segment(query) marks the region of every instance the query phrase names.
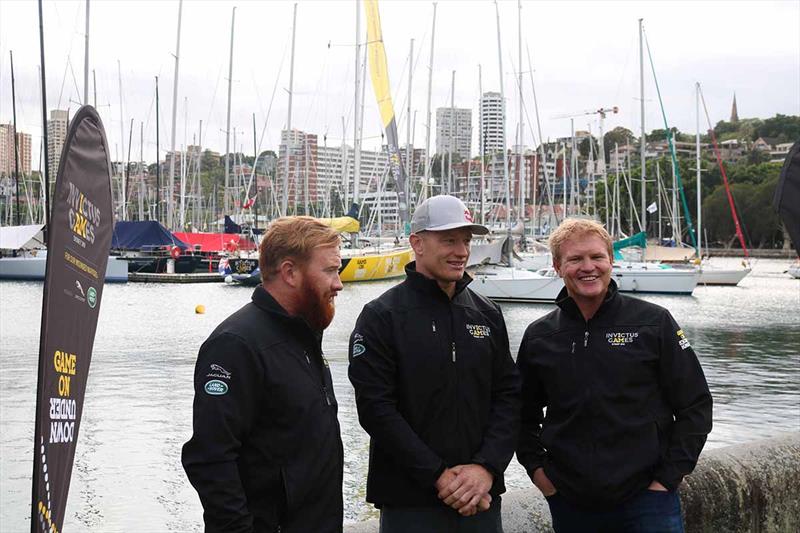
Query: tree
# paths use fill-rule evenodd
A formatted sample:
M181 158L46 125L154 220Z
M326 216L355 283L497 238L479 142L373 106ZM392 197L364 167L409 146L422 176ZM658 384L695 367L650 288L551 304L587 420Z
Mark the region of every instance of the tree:
M778 114L775 117L767 119L757 129L757 135L754 140L759 137L764 137L775 138L780 143L793 142L800 138L800 116L790 116Z
M598 148L597 140L592 136L588 136L581 140L578 146L579 152L581 156L588 159L591 145L592 155L595 160L599 159L597 152Z
M620 126L619 126L603 135L604 143L604 148L606 159L608 162L610 153L614 150L615 143L620 146L624 145L631 139L635 140L636 138L631 130Z

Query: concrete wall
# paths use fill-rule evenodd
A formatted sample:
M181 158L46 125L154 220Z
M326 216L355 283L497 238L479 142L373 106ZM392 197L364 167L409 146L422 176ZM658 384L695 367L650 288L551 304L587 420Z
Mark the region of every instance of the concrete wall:
M680 491L687 533L700 532L728 533L745 532L800 532L800 432L785 434L776 438L711 450L704 452L694 472L685 478ZM546 502L537 489L532 488L510 492L503 496L503 521L505 533L552 532L549 510ZM377 533L378 527L377 520L354 524L345 524L345 533Z

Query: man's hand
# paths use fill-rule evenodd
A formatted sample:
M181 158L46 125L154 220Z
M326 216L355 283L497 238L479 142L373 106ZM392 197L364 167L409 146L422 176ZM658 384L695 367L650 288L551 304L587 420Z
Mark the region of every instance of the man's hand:
M441 487L438 481L442 481L442 476L437 482L438 496L447 505L457 510L464 516L471 516L480 511L488 509L492 499L488 493L493 483L493 475L482 466L474 464L456 466L448 470L456 476Z
M650 485L649 484L648 490L655 491L663 491L665 492L669 490L659 482L654 480L653 480Z
M547 476L541 467L535 470L533 475L532 480L534 484L542 493L545 497L549 497L556 493L557 490Z

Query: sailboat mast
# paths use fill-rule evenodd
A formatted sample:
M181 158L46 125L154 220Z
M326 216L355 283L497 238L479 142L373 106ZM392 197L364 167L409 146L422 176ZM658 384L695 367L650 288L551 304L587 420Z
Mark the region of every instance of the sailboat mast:
M442 191L446 191L447 194L452 194L453 190L453 173L452 169L453 153L455 150L456 120L456 116L454 104L454 91L456 70L453 70L451 74L451 97L450 101L451 105L450 110L450 144L448 152L448 169L446 183L444 174L442 171Z
M359 203L360 175L361 142L360 121L361 105L360 101L361 97L361 93L360 89L361 81L360 77L361 71L361 47L360 0L355 0L356 13L355 40L355 55L354 74L355 78L354 101L354 148L353 181L353 203ZM346 205L344 209L349 210L349 205Z
M285 151L282 203L281 204L281 216L288 215L289 163L292 143L291 124L293 87L295 43L296 29L297 2L293 7L292 39L290 65L290 73L288 97L287 125L286 130ZM297 196L295 193L295 201Z
M185 230L185 208L186 186L186 182L189 169L187 160L188 150L188 97L185 97L184 102L184 138L183 149L181 159L180 186L180 197L179 218L181 231Z
M408 82L407 105L407 126L406 173L407 178L406 183L406 198L410 200L410 183L412 176L412 170L413 150L411 140L412 120L411 109L413 69L414 63L413 59L414 45L414 39L410 39L409 60L409 71Z
M226 137L225 160L225 175L224 198L224 207L226 214L229 212L230 204L230 171L229 167L230 137L230 122L231 106L232 84L233 53L234 41L234 33L235 13L236 7L232 7L231 32L231 37L229 59L228 87L226 121Z
M502 153L506 200L506 215L507 235L509 243L513 248L513 243L511 231L511 198L509 177L508 158L506 152L506 131L504 126L502 132ZM498 58L499 76L499 80L501 97L501 105L505 106L505 96L503 78L502 55L502 51L500 31L500 23L499 8L497 0L495 0L495 5L497 25ZM513 253L508 253L509 266L513 266Z
M427 195L427 188L429 183L431 167L430 147L431 127L431 98L433 69L434 51L435 37L436 19L437 3L433 1L433 10L431 40L428 73L427 103L426 108L427 119L426 128L424 180L422 185L419 202L423 201Z
M641 219L640 226L646 232L646 147L645 118L644 82L643 43L643 19L638 19L639 29L639 48L640 70L640 108L641 130L640 146L641 184Z
M179 7L177 29L175 61L173 88L171 131L171 152L169 178L168 182L169 190L167 209L167 225L170 230L173 226L174 209L173 202L174 183L175 161L176 126L177 112L177 101L179 68L180 46L181 21L182 17L182 0L179 0Z
M700 144L700 84L696 81L696 141L695 145L696 151L696 176L697 216L697 242L698 258L702 259L702 214L701 191L701 167Z
M88 105L88 84L89 62L89 39L90 17L90 1L86 0L85 29L85 43L84 66L84 80L83 105Z
M42 0L38 0L38 5L40 42L41 80L42 115L43 137L43 145L44 163L43 167L44 183L45 214L46 234L50 226L50 206L49 189L50 185L49 176L49 163L47 121L46 86L45 61L44 54L44 38L43 23Z
M20 226L20 208L19 173L19 153L17 127L16 112L15 89L15 81L13 63L13 51L9 51L10 55L11 78L12 94L13 133L14 137L14 151L15 173L15 224Z
M156 220L161 222L161 178L160 155L160 142L159 133L160 129L159 124L159 102L158 79L158 75L155 78L155 90L156 112L156 214Z
M483 93L482 88L482 68L480 64L478 66L479 88L479 129L479 138L480 168L480 216L481 224L485 225L485 154L485 134L483 131L483 114L482 97Z
M121 214L122 220L127 220L127 215L126 211L127 205L127 197L126 199L127 188L125 168L125 142L124 133L123 110L123 101L121 77L121 65L118 59L118 81L119 103L120 127L120 136L121 152L123 160L123 170L120 174L120 178L122 182L121 191L122 191L121 206Z
M526 183L524 153L524 132L522 82L522 43L521 20L521 10L522 12L521 0L518 0L518 84L519 140L517 164L518 172L519 199L518 214L518 219L524 221L525 211L525 201Z
M138 220L144 220L143 212L144 190L147 190L144 186L144 167L143 144L143 121L140 121L140 154L139 161L137 165L138 169L140 187L139 190L139 203Z

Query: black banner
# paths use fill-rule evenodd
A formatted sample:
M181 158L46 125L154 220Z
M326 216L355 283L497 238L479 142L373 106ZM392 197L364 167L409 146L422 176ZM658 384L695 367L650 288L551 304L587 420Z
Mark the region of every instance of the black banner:
M773 204L788 232L799 257L800 255L800 141L796 141L791 148L782 168L778 185L774 197Z
M46 276L45 280L40 341L32 487L32 532L60 532L63 524L89 368L102 296L113 226L109 152L103 125L96 111L89 105L78 110L70 125L58 168L48 234Z

